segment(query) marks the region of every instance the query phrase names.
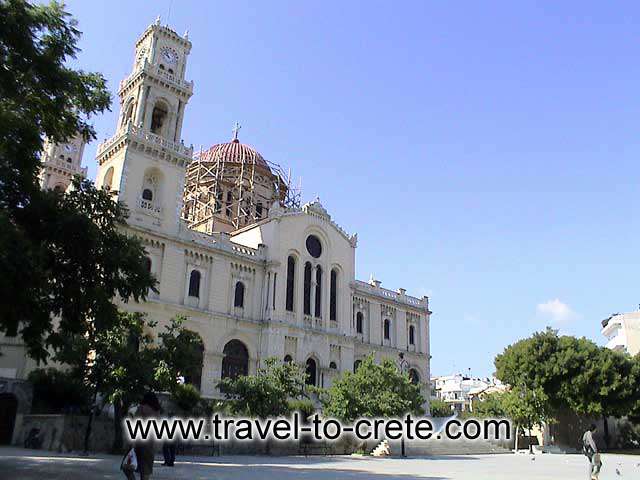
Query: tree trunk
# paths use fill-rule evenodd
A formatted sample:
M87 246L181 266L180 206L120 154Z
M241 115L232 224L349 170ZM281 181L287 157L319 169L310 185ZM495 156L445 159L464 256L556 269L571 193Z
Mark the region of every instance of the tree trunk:
M84 454L88 454L89 450L93 419L96 406L98 389L96 388L94 392L92 403L89 412L89 416L85 432L84 445Z
M515 428L515 442L514 449L517 453L518 450L519 442L519 427L516 423Z
M112 447L112 453L117 454L122 453L123 449L123 439L122 422L124 415L128 409L123 405L119 402L114 402L114 437Z
M528 435L529 453L533 455L532 435L531 434L531 428L529 425L528 430Z
M610 437L609 435L608 420L607 416L603 413L603 419L604 439L605 444L607 451L609 448Z

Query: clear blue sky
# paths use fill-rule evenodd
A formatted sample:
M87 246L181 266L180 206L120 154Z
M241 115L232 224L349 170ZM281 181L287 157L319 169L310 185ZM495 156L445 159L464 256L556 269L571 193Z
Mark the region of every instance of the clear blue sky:
M389 288L405 287L413 295L430 294L433 313L431 324L432 374L472 369L474 376L493 373L493 357L510 343L548 325L603 343L599 322L611 312L635 310L640 302L638 287L638 189L640 149L639 125L640 7L636 2L443 2L321 1L259 2L244 0L204 2L174 0L168 23L181 34L188 28L193 45L187 77L195 81L195 92L188 107L183 132L185 143L206 146L230 139L233 122L242 122L240 139L256 148L268 159L291 167L302 178L305 200L319 196L336 221L350 232L358 232L357 275L366 280L372 272ZM67 9L78 18L83 35L79 63L83 68L104 73L114 94L119 81L131 71L135 38L160 14L166 23L170 0L147 2L113 1L69 1ZM112 112L94 120L101 140L113 134L118 104ZM91 176L95 175L95 141L84 153Z

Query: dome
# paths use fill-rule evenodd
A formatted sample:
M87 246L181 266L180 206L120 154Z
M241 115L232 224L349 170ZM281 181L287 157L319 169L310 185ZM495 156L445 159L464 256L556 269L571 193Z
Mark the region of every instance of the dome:
M215 161L220 160L225 162L241 164L241 163L254 164L269 171L271 170L263 156L250 146L243 144L236 138L230 142L215 145L206 151L202 152L201 159L207 161Z

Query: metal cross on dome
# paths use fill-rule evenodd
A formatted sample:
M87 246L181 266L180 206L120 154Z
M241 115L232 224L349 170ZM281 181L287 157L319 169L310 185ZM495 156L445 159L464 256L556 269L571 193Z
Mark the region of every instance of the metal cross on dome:
M239 122L235 122L234 129L233 127L232 131L234 135L234 140L238 140L238 133L241 128L242 128Z

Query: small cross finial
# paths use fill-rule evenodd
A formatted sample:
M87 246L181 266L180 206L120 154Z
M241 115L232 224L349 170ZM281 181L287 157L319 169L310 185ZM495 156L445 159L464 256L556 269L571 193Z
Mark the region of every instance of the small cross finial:
M237 122L236 121L233 129L232 129L234 137L233 140L238 140L238 133L241 128L241 125Z

